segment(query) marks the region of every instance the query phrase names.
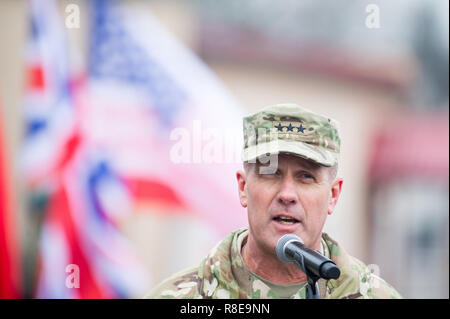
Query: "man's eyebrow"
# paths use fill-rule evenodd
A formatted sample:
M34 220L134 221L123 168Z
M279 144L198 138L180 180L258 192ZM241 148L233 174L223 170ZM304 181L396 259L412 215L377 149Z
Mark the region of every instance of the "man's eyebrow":
M311 166L298 166L295 168L295 172L306 171L304 170L311 172L317 172L319 169L319 167Z
M305 161L303 162L296 162L295 165L296 167L301 169L316 170L320 168L320 165L314 163L310 163L310 162Z

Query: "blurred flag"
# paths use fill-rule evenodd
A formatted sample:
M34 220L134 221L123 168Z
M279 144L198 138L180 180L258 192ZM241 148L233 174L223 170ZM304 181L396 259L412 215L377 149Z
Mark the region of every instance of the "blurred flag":
M6 147L3 135L3 129L4 119L0 113L0 298L20 298L20 292L19 282L20 278L20 264L19 259L21 250L16 237L16 222L18 218L12 205L10 184L9 177L10 167L7 160Z
M89 66L89 96L81 116L86 124L83 131L90 144L109 154L116 170L130 182L141 179L162 185L168 191L175 194L182 206L207 221L221 237L246 221L246 216L239 204L235 175L240 157L243 111L218 80L198 58L174 39L149 13L137 8L120 6L117 1L93 0L93 25Z
M88 72L83 75L73 69L64 35L65 30L55 1L35 0L30 2L32 31L29 48L29 84L26 107L27 133L24 151L24 169L31 189L48 192L48 201L40 244L40 270L37 297L74 298L107 298L140 296L151 287L151 272L144 268L136 250L122 231L132 212L150 211L141 207L150 207L162 216L183 216L197 222L205 251L214 245L219 238L238 227L245 225L246 217L237 197L235 174L239 154L242 112L217 80L197 58L177 42L147 13L122 6L115 1L90 1L91 24ZM195 245L189 246L186 229L178 230L170 226L156 234L148 233L149 246L161 246L165 252L183 248L179 255L186 257L161 260L162 256L152 256L151 265L165 262L168 269L181 259L185 262L199 247Z
M194 263L221 238L233 230L246 224L247 217L239 202L235 176L240 158L243 111L214 75L198 58L177 41L143 8L121 6L119 2L98 0L92 2L92 24L89 66L89 91L82 104L83 137L91 145L108 157L108 164L126 183L128 191L132 193L134 210L157 212L159 225L153 233L147 233L148 242L144 247L155 252L150 263L163 268L167 274ZM171 251L181 252L176 256L170 255Z
M27 52L28 82L25 107L26 135L22 157L22 166L29 189L33 192L46 192L47 202L39 246L39 271L36 296L40 298L104 298L127 297L144 290L149 281L145 270L140 263L131 245L114 223L106 214L100 204L101 185L104 180L113 188L116 176L108 170L107 165L100 160L96 162L90 159L84 150L86 146L80 130L81 119L78 113L77 96L84 86L83 74L74 69L73 51L69 49L65 34L65 30L57 2L52 0L29 1L31 33Z

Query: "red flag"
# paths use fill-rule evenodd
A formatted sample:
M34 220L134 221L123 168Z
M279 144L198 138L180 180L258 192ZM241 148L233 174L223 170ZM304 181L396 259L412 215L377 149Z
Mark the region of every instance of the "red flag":
M20 248L16 237L15 226L15 219L11 196L11 188L10 177L7 173L11 171L6 156L6 147L3 134L3 124L4 122L2 114L0 114L0 298L16 298L20 297L19 280L19 263L18 256L20 256Z

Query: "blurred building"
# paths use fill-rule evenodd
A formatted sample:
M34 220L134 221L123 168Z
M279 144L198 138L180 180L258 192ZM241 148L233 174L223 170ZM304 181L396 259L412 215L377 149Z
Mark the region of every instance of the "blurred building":
M449 201L448 184L449 162L448 114L440 112L415 112L411 114L402 114L381 124L374 140L371 163L370 180L371 185L369 203L370 207L371 243L372 257L384 271L384 276L408 298L437 298L448 297L449 255L448 239L449 235Z
M416 298L448 297L448 181L448 3L444 1L432 3L421 1L359 1L340 3L333 1L279 1L275 4L268 1L204 1L198 0L193 7L180 0L171 4L156 1L152 4L161 18L200 55L221 78L249 112L271 103L294 102L334 117L340 121L342 129L342 147L340 173L344 178L343 192L335 213L328 219L325 229L334 235L353 254L374 267L382 277L399 289L405 297ZM402 202L406 210L406 199L417 204L411 210L412 220L397 206ZM367 21L375 6L379 15L378 26L370 27ZM420 277L421 266L429 269L429 278ZM383 136L396 142L380 143ZM180 20L179 29L169 21ZM421 257L424 249L432 258Z

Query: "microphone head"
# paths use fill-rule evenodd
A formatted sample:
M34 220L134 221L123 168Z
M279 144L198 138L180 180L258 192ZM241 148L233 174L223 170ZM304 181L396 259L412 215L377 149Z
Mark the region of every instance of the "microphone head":
M339 278L340 274L340 270L336 265L334 262L330 261L325 263L321 266L320 271L322 275L323 278L328 279L335 279Z
M303 245L303 240L298 236L294 234L290 233L292 234L286 234L281 237L280 238L277 243L276 248L276 253L279 259L287 263L290 263L294 261L292 260L286 256L286 252L285 249L286 245L290 243L291 242L298 242Z

